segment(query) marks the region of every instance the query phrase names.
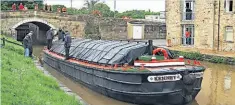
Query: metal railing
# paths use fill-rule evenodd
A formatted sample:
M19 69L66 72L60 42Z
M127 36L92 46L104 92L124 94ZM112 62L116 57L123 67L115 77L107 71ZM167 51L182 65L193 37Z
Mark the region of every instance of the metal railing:
M194 20L195 16L195 13L193 12L183 12L182 15L182 20Z
M1 47L4 46L5 46L6 42L20 46L24 46L23 45L15 42L10 41L3 37L4 38L0 38L2 40Z
M166 39L171 41L167 43L170 45L173 46L181 46L194 45L194 37L190 37L188 40L184 37L174 37Z

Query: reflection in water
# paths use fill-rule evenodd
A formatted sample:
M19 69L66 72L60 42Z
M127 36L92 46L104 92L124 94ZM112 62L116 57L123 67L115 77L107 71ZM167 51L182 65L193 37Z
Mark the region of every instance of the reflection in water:
M197 94L196 100L191 103L191 105L235 105L235 66L233 65L215 64L206 62L202 62L203 65L207 68L204 73L202 85L202 88L198 95ZM78 83L73 81L70 79L65 77L51 68L47 67L45 67L51 74L69 88L75 93L82 97L85 101L91 105L132 105L129 103L127 103L115 100L116 99L109 98L105 96L95 92L83 86ZM38 46L34 48L34 55L38 56L40 53L43 47Z
M235 66L230 65L216 64L205 62L203 62L203 65L205 65L207 69L206 70L203 77L204 77L202 84L202 89L197 96L196 99L199 105L235 105Z
M224 89L225 91L230 89L231 87L231 77L230 72L229 74L225 76L224 81Z

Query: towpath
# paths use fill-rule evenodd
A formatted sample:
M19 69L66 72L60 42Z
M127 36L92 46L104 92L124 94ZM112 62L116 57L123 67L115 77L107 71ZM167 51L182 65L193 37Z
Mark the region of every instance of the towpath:
M181 51L186 52L200 52L202 54L211 55L220 56L227 57L231 57L235 58L235 53L233 52L228 52L218 51L214 50L213 52L213 50L203 49L194 48L193 46L180 46L166 47L166 43L167 43L165 39L155 39L157 40L153 40L153 45L156 46L165 47L171 50Z

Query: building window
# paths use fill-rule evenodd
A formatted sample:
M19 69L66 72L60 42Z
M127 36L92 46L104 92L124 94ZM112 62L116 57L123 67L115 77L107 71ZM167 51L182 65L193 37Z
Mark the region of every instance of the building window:
M234 41L233 31L233 27L229 26L227 28L226 26L225 33L225 38L224 36L225 41L232 42Z
M182 44L185 45L194 45L194 25L188 24L186 25L182 25Z
M194 7L195 1L193 0L183 0L183 12L182 16L183 20L194 20Z
M232 12L233 10L233 0L225 0L224 3L225 11L228 12Z

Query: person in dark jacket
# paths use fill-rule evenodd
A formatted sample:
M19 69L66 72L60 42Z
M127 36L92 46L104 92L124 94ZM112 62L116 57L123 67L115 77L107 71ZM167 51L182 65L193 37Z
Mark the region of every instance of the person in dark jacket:
M23 46L26 51L27 47L29 50L29 57L32 57L33 49L33 40L32 39L33 31L29 31L31 32L27 34L23 40Z
M29 49L29 57L34 57L32 56L33 52L33 42L32 38L33 32L31 31L29 35L28 45Z
M28 47L28 37L30 36L26 35L23 40L24 53L25 56L29 56L25 53L27 53L26 50Z
M68 31L66 31L64 42L65 52L66 53L65 56L66 57L65 60L68 60L69 58L69 52L71 45L72 40L70 35Z
M51 30L48 30L46 34L47 42L47 48L49 51L52 45L52 40L54 36L54 33L52 28L49 29Z
M63 30L60 28L57 34L58 35L58 39L64 41L65 34Z

